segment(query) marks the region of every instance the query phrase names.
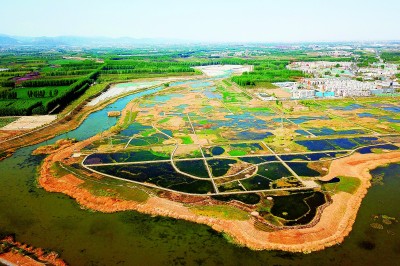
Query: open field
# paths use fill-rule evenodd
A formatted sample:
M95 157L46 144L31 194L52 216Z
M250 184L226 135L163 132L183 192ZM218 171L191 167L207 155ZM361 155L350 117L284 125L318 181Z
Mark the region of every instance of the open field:
M58 117L54 115L44 115L42 116L27 116L21 117L14 121L1 128L0 129L1 130L8 130L6 131L13 130L25 130L34 129L40 127L49 123L53 121Z
M253 66L233 65L214 65L210 66L203 66L195 67L195 69L199 70L209 77L222 76L233 73L231 74L241 74L245 72L250 72L253 70Z

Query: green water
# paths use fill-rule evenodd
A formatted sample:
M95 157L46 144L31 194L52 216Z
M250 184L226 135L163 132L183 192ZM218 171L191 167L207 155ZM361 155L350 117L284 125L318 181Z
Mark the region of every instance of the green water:
M396 224L382 230L372 229L369 225L372 221L372 215L383 213L400 219L397 204L400 199L398 191L400 184L400 165L392 165L386 168L379 168L374 174L385 173L384 185L372 187L364 200L353 230L351 234L342 245L308 255L279 252L256 252L230 244L219 234L205 226L167 218L150 216L131 211L112 214L95 213L87 210L82 210L73 199L58 193L48 193L36 187L35 178L35 170L40 161L29 156L31 149L27 148L18 151L14 156L0 163L1 174L0 199L0 233L16 233L17 240L60 252L63 258L72 265L218 265L264 265L268 264L291 265L371 265L375 263L381 265L396 265L400 258L400 225ZM375 249L367 250L361 247L362 241L374 242ZM390 229L395 235L389 235L385 229Z
M372 186L363 202L352 232L342 245L329 248L323 251L305 255L271 251L253 251L233 245L227 242L223 236L206 226L162 217L153 217L132 211L110 214L98 213L82 209L73 199L58 193L48 193L36 186L36 170L43 157L29 155L36 146L19 149L12 157L0 162L0 235L14 233L18 241L57 251L71 265L398 265L400 260L400 224L385 225L383 230L374 229L369 226L373 221L373 215L384 214L400 219L400 193L398 193L400 186L400 164L395 164L374 170L373 175L384 174L384 185ZM89 117L76 131L69 133L70 138L81 132L83 138L96 133L91 122L98 114Z

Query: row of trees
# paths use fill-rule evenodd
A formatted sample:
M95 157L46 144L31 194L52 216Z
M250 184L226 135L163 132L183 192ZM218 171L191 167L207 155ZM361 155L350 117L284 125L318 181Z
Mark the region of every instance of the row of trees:
M26 105L25 105L22 107L17 105L17 106L12 105L1 108L0 109L0 116L15 116L30 115L32 114L32 110L41 105L43 104L40 102L35 102L37 103Z
M46 95L46 91L44 90L28 90L27 93L28 97L30 98L34 97L35 98L44 98ZM57 96L59 92L58 89L53 90L49 90L48 92L48 96L51 97Z
M1 71L0 73L0 77L19 77L23 76L28 73L30 72L24 71L19 71L13 72L5 71Z
M21 86L26 87L37 87L56 86L68 86L76 82L78 80L75 78L71 78L67 79L38 79L23 81L21 84Z
M65 106L73 100L75 99L84 93L94 81L98 78L100 72L101 71L97 70L85 77L78 80L74 83L69 86L68 90L67 90L60 94L59 95L48 102L46 104L43 108L47 111L45 112L49 112L53 109L58 106Z
M6 91L1 91L0 94L0 99L16 99L17 97L17 92L13 91L5 90Z
M135 73L144 74L148 73L152 74L173 73L181 73L190 72L192 73L196 71L191 68L193 62L182 62L174 61L169 58L168 61L159 62L157 56L151 60L137 59L113 60L109 60L106 65L102 69L102 73L107 74L128 74Z
M44 98L46 93L45 90L34 90L36 91L29 90L27 93L28 97L31 98L33 97L38 98Z
M11 80L2 80L4 81L0 81L0 87L13 88L15 87L15 81Z
M46 72L41 73L41 75L45 77L48 76L52 76L50 77L57 76L65 76L82 75L86 75L91 73L95 70L89 69L86 69L82 70L65 70Z
M39 100L36 102L29 100L22 102L19 101L4 107L0 109L0 115L18 116L22 115L41 114L46 114L58 106L63 107L84 93L89 87L97 78L99 74L100 69L98 69L89 75L82 78L71 84L67 90L60 92L56 89L50 93L54 96L51 100L44 104ZM36 94L33 89L30 94L28 90L28 96L40 98L43 97L43 90L37 90ZM16 92L13 92L15 96L16 96Z
M107 70L103 70L102 73L109 74L121 74L140 73L172 73L191 72L195 72L195 70L189 67L172 67L168 68L151 68L133 69Z
M240 76L235 76L231 78L231 80L241 86L256 86L257 84L264 83L280 82L289 81L295 81L295 79L299 77L303 77L306 75L301 71L285 69L289 62L288 60L249 60L248 63L254 65L254 71L244 73Z
M300 71L286 70L268 70L270 71L265 71L246 73L240 76L235 76L231 78L231 80L241 86L254 86L258 83L268 82L269 83L277 82L294 81L300 77L304 77L304 73Z
M400 62L400 52L382 52L381 57L384 60L388 62L396 62L396 63Z
M375 56L371 55L362 55L358 58L357 59L357 66L360 67L367 67L371 64L372 64L379 61L378 60Z

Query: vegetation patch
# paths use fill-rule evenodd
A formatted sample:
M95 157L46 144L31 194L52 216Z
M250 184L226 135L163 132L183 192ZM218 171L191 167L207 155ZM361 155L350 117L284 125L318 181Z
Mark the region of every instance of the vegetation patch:
M230 152L229 150L229 155L234 156L242 156L247 154L247 152L242 150L231 150Z
M0 118L0 128L1 128L13 122L19 118L9 117L10 118L4 117L6 118Z
M355 177L351 177L341 176L342 177L337 177L341 180L340 181L335 183L325 183L323 186L324 189L334 194L340 192L340 191L345 192L352 194L354 194L357 190L361 183L360 179Z
M189 136L183 136L181 137L183 144L193 144L193 141L191 137Z
M193 212L199 215L211 217L224 219L231 220L245 220L249 219L249 214L246 212L241 210L234 207L221 205L217 205L215 206L195 206L190 208Z
M71 174L70 172L65 169L61 166L61 162L57 162L53 164L52 163L51 170L53 175L58 178L62 177L66 175Z
M102 184L97 182L93 182L88 180L80 186L86 189L92 194L96 196L118 198L124 200L132 200L138 202L145 202L150 196L143 190L136 187L132 187L132 185L114 186L111 187L107 184Z

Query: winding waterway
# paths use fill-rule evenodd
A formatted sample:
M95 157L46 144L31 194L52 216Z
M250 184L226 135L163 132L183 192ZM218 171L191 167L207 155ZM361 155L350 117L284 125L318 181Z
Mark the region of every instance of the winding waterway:
M370 188L363 202L352 231L343 244L310 254L299 254L271 251L253 251L228 243L222 235L203 225L162 217L153 217L132 211L109 214L95 212L81 208L73 199L58 193L49 193L37 187L36 170L44 156L30 156L32 150L44 143L19 149L13 156L0 162L0 235L14 233L17 240L35 246L57 251L71 265L290 265L398 265L400 258L400 224L384 225L384 229L374 229L369 225L375 222L374 215L383 214L400 219L400 209L397 204L400 200L400 164L394 164L371 171L375 176L383 175L383 185L377 185ZM93 113L75 130L46 142L53 143L58 139L68 137L80 140L85 139L107 129L116 123L116 118L108 118L106 113L111 110L121 110L130 100L160 91L162 87L123 97L100 111Z

